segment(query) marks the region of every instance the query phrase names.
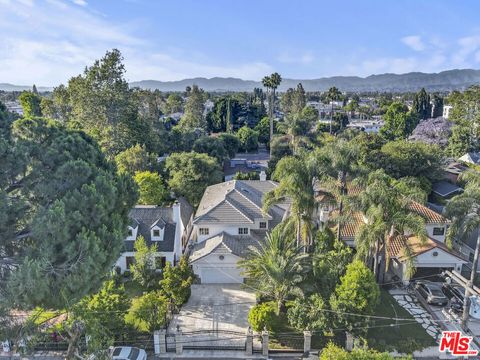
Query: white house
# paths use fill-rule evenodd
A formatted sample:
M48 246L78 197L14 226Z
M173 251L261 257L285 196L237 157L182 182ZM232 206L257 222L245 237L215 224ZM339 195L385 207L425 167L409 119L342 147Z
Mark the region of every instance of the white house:
M408 280L407 273L407 266L408 258L404 252L406 245L410 249L416 271L414 276L429 275L439 273L445 269L461 271L463 265L468 263L462 254L450 249L445 244L447 227L451 223L448 219L423 205L412 201L409 206L410 210L424 218L428 239L424 244L416 237L408 233L394 238L387 249L391 260L390 265L389 277L404 281ZM320 202L317 213L317 221L322 224L331 225L331 219L336 216L337 206L331 195L321 190L320 185L316 183L316 199ZM348 246L355 248L355 238L362 224L366 223L367 219L363 214L356 212L341 226L340 237ZM361 189L349 186L348 194L355 195L359 193Z
M272 206L266 214L262 210L262 199L264 195L276 187L277 183L263 179L246 181L234 180L210 186L206 190L201 200L193 221L193 229L190 244L189 259L195 273L200 279L202 283L241 283L244 279L237 264L239 260L245 257L251 247L258 247L263 240L267 231L280 223L287 214L290 205L286 202Z
M452 110L452 106L450 105L444 105L443 108L443 112L442 117L446 119L448 119L451 111Z
M131 209L129 215L130 222L128 226L128 234L124 242L124 250L115 265L122 273L129 269L134 260L134 242L139 236L143 236L149 246L156 244L158 252L156 254L156 268L159 270L164 267L167 261L175 265L183 253L192 229L191 223L193 216L193 209L184 198L179 198L171 207L163 207L152 205L138 205Z

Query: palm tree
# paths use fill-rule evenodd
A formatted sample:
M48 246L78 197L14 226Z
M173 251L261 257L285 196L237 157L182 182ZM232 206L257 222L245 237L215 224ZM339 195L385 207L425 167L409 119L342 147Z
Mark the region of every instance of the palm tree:
M275 93L282 80L281 76L275 72L269 76L265 76L262 80L262 85L266 88L269 95L269 109L270 129L270 142L273 138L273 120L275 105Z
M290 295L294 294L301 295L301 290L299 286L305 276L307 255L302 253L302 248L295 245L293 233L283 226L277 226L274 230L267 234L265 241L259 248L253 248L247 258L238 263L244 270L244 274L248 277L255 280L255 282L264 295L270 296L278 303L277 313L285 312L285 302Z
M337 240L340 240L340 235L343 224L343 220L345 199L347 195L347 182L348 178L358 176L364 173L358 163L360 152L358 146L343 139L337 139L335 142L328 144L314 153L313 152L314 161L316 164L316 171L318 175L320 183L336 196L338 200L338 217Z
M329 88L328 92L327 93L327 99L330 100L331 104L331 114L330 125L330 129L329 133L332 134L333 113L333 109L334 107L333 102L339 100L342 94L334 85L333 87Z
M283 158L279 161L273 174L272 178L279 181L279 185L274 189L266 194L263 201L263 208L266 213L272 205L289 199L291 202L291 216L289 220L295 225L296 231L297 246L301 246L303 234L305 252L310 244L311 246L312 216L315 205L315 201L313 187L314 174L313 169L307 157L297 157L289 156Z
M466 181L466 185L463 193L454 197L447 205L447 214L453 218L452 226L449 229L447 239L451 244L452 238L457 236L462 237L468 236L480 228L480 171L476 170L471 170L463 173L461 179ZM469 289L473 286L478 266L480 247L480 230L478 234L474 256L469 282L465 288L465 297L462 319L462 327L464 327L468 318L470 303L468 300L470 295Z
M405 181L393 179L382 170L377 170L369 175L366 188L359 196L359 206L366 218L366 223L362 224L355 238L358 257L364 259L373 258L373 271L379 281L383 282L384 271L388 270L389 262L389 254L387 249L394 238L399 235L403 235L407 229L410 233L419 237L421 242L426 241L427 237L424 218L410 210L410 204L414 201L424 197L424 193ZM407 275L412 276L414 269L413 259L411 255L411 251L407 243L403 243L403 250L407 258ZM384 265L379 263L380 252L385 261ZM382 271L378 272L381 266Z

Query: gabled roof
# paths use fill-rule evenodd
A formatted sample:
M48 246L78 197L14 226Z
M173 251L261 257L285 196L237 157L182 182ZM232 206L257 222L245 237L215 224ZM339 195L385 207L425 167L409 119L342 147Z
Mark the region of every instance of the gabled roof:
M222 254L229 253L239 257L245 257L252 247L260 248L260 241L251 236L237 236L231 235L225 232L223 232L211 238L194 245L189 257L190 262L194 262L210 254L215 253Z
M365 223L363 216L360 212L353 212L343 224L340 231L340 238L343 240L354 240L357 233L361 225ZM332 217L338 216L338 211L332 211ZM335 232L337 231L338 224L331 229Z
M413 201L412 200L409 206L410 210L411 210L424 218L427 223L440 224L449 223L450 221L446 218L440 214L417 202Z
M476 164L476 165L480 164L480 152L471 152L467 153L457 160L465 163Z
M408 258L404 250L407 245L411 252L412 257L416 257L420 255L433 249L440 249L457 258L463 261L466 261L461 255L450 249L449 249L445 243L429 238L423 243L419 237L411 235L412 236L397 235L390 241L389 246L387 250L391 258L395 258L402 262L407 260Z
M233 180L210 186L206 189L197 210L194 221L195 224L203 224L215 222L221 224L251 224L257 219L266 218L278 223L282 220L283 216L289 207L289 203L286 201L271 207L267 214L263 214L262 207L263 205L262 200L264 195L277 187L277 183L271 181L249 180Z
M173 219L173 209L170 207L163 207L151 205L138 205L129 211L129 225L136 229L138 225L137 237L142 235L148 245L156 244L158 252L170 252L174 250L174 246L176 229L176 225ZM152 241L151 236L151 231L154 226L157 226L164 229L164 234L163 241ZM124 243L124 251L133 251L134 247L134 240L126 240Z

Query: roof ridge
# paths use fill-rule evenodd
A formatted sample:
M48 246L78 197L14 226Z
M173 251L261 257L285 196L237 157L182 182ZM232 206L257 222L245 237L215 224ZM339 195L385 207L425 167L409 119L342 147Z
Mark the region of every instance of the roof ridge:
M229 199L225 198L223 201L227 203L232 206L235 210L245 217L246 219L253 223L255 222L251 219L251 218L229 201Z
M232 193L234 191L239 194L244 198L251 203L258 209L263 213L263 209L256 204L250 199L240 191L235 188L236 189L232 189Z

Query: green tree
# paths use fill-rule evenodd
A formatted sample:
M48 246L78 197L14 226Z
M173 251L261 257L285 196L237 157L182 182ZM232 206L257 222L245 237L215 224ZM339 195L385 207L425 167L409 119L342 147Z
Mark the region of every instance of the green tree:
M240 142L237 136L233 134L222 133L218 138L223 141L224 145L225 148L229 157L230 158L234 158L240 147Z
M326 330L328 323L328 318L325 311L326 305L322 297L317 294L313 294L308 297L296 299L288 309L287 314L289 324L300 331L309 330Z
M430 96L423 87L419 92L415 94L412 107L412 111L416 116L417 118L422 120L426 119L431 118L431 110L432 110L430 102Z
M432 117L435 118L443 116L443 112L444 100L440 95L434 94L432 98Z
M368 317L355 316L349 314L366 315L372 315L378 303L380 295L380 291L373 274L361 261L355 261L348 265L345 275L341 278L341 282L336 288L330 299L331 309L337 312L337 321L340 326L345 326L351 332L355 334L364 334L366 330L365 328L368 324Z
M411 210L411 203L424 196L423 192L404 180L396 180L390 177L382 170L378 170L369 174L366 188L360 195L361 208L368 221L361 225L356 237L357 248L357 257L365 259L373 258L373 271L383 282L384 271L389 269L389 254L386 250L396 236L403 236L406 231L419 237L421 241L426 241L425 219ZM405 243L403 249L408 258L407 267L409 277L413 274L414 268L413 260L410 256L411 252L409 245ZM385 262L380 263L380 255Z
M58 87L54 91L54 100L61 99L62 103L58 105L64 107L65 99L70 109L66 112L70 126L82 129L96 140L109 157L113 157L120 152L136 144L146 143L145 139L151 137L151 129L138 115L138 106L137 97L124 78L125 70L121 53L116 49L111 50L102 59L95 61L93 65L85 69L84 73L70 79L67 88L61 88L62 94L58 94Z
M163 271L163 278L160 282L161 291L164 296L168 299L175 309L179 309L181 305L187 302L191 293L191 288L194 278L194 273L190 266L186 257L182 257L177 265L173 267L168 261Z
M480 172L477 170L469 170L463 174L461 179L467 182L463 193L454 197L447 205L447 214L453 218L453 222L448 231L448 239L450 243L454 237L464 237L469 236L480 228ZM477 272L480 249L480 232L477 236L476 246L470 277L465 293L465 299L468 299L471 294L468 288L473 286ZM469 312L469 301L464 304L462 320L462 326L466 324Z
M177 93L171 93L167 98L165 106L166 106L166 112L169 114L180 112L182 111L183 101L182 97Z
M130 306L130 301L127 296L123 285L118 285L112 280L107 280L103 285L99 292L83 299L73 306L72 313L73 320L82 322L85 328L85 334L89 337L87 353L94 353L114 345L115 341L119 339L119 335L126 326L124 318Z
M140 284L144 289L150 289L154 283L156 271L155 262L155 257L157 254L157 247L155 243L150 246L149 247L143 236L139 236L136 240L134 244L134 251L135 249L134 258L135 260L133 264L130 265L130 271L134 280Z
M340 91L334 86L330 88L329 87L328 93L327 91L326 97L331 104L331 108L330 129L330 134L332 134L333 117L334 111L334 102L340 100L342 95Z
M188 153L175 153L170 155L166 160L165 167L169 174L168 184L171 189L178 196L184 196L194 207L198 204L207 186L221 182L223 177L222 170L216 159L204 154L200 154L193 152Z
M192 150L198 153L204 153L218 160L219 164L223 164L223 160L228 156L224 141L222 139L214 137L205 136L196 140L193 145Z
M291 215L290 221L295 225L296 231L296 238L298 247L304 246L306 251L311 244L312 216L315 206L315 201L313 189L314 170L306 160L296 157L284 157L278 163L272 178L280 183L278 186L264 196L263 203L264 211L267 212L270 207L275 204L289 198L291 202L291 207L290 211ZM304 240L302 245L302 239Z
M316 151L312 154L318 176L320 183L324 186L336 197L338 202L337 235L337 240L340 240L340 235L344 220L344 207L347 196L347 181L363 173L362 169L359 165L359 158L360 154L359 147L353 142L348 142L339 138Z
M129 177L117 174L115 166L106 159L94 141L82 132L68 130L57 122L38 118L30 118L15 121L12 125L0 121L0 227L1 279L3 292L0 297L13 307L22 308L37 306L48 308L65 308L67 302L72 304L101 286L102 274L106 274L119 257L126 231L129 211L137 199L134 183Z
M301 83L299 83L296 88L293 95L292 102L292 106L291 110L293 114L300 114L304 109L306 105L306 94L304 89Z
M147 205L162 205L168 200L169 196L168 190L166 189L163 181L158 173L147 171L140 172L136 172L133 178L137 185L139 190L139 197L138 204Z
M263 144L268 145L270 141L269 128L269 118L267 117L263 117L256 126L254 130L258 133L258 141Z
M236 135L240 142L240 149L245 152L250 152L254 151L258 149L258 133L247 126L246 125L241 128L238 131Z
M122 173L127 173L133 175L137 172L151 170L156 162L156 158L155 155L147 152L145 146L137 144L121 152L115 156L115 161L117 165L118 170Z
M411 360L411 357L401 357L403 358L396 357L387 353L380 353L375 350L366 348L356 348L350 352L330 342L322 351L320 356L320 360L396 360Z
M270 139L274 138L273 137L273 130L274 132L273 124L275 109L276 95L275 97L276 90L280 84L282 80L281 76L277 73L274 73L269 76L265 76L262 80L262 85L266 88L269 95L269 101L268 99L269 108L270 130Z
M418 119L414 113L408 111L408 107L400 102L393 102L388 108L384 116L384 120L385 122L383 126L380 130L380 134L384 136L389 140L393 140L404 139L408 137L413 131L418 123Z
M184 110L184 114L179 124L183 128L190 129L194 129L199 128L204 130L207 128L205 119L204 114L204 104L206 97L204 91L197 86L198 85L193 85L186 101Z
M301 294L301 290L299 286L303 279L305 268L305 262L307 255L302 253L302 247L296 246L293 234L280 226L278 226L266 235L265 242L258 248L253 248L246 259L240 261L240 266L244 269L244 273L251 279L255 279L256 286L261 289L264 295L273 299L277 305L277 315L281 312L285 312L285 302L290 295L295 294Z
M168 301L161 293L160 291L150 291L139 297L133 299L130 307L125 317L125 322L139 331L151 333L156 330L160 329L165 326L167 321Z
M23 110L24 117L30 118L33 117L38 117L42 116L41 108L40 103L41 105L41 97L37 94L33 92L29 91L25 91L20 94L19 99L21 105Z

